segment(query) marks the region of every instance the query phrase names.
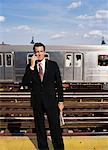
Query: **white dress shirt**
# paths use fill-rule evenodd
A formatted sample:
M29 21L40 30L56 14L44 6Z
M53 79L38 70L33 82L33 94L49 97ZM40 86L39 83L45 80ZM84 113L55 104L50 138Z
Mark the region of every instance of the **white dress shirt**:
M40 63L43 71L43 75L45 72L45 57L43 60L37 63L37 68L39 73L39 65ZM30 66L30 69L33 70L34 70L34 68Z

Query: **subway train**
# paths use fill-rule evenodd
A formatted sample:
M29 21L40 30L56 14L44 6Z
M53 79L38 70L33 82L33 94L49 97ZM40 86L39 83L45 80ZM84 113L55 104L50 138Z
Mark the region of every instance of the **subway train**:
M107 90L108 88L108 45L46 45L46 51L45 58L48 59L53 60L57 62L60 68L63 84L65 88L70 88L74 86L72 85L86 85L90 84L94 86L95 84L101 85L102 88ZM22 78L27 64L30 63L30 60L33 54L33 45L9 45L1 44L0 47L0 83L17 83L17 84L21 83Z

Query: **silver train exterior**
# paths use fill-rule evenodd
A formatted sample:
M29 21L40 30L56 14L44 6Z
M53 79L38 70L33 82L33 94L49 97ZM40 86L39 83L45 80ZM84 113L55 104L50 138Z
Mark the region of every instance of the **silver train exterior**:
M63 82L76 83L108 83L108 46L106 45L64 45L60 46L54 45L46 45L46 59L50 59L56 61L57 61L58 64L60 68L62 79ZM2 45L1 43L0 48L0 82L7 82L20 83L22 79L23 73L24 75L26 65L30 62L30 59L33 53L33 45Z

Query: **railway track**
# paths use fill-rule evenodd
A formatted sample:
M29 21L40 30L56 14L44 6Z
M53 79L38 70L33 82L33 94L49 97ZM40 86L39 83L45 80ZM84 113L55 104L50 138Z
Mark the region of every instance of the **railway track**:
M66 124L61 127L64 135L93 135L107 135L108 133L108 93L106 92L64 92L64 100L65 106L63 116L64 114L64 119L65 123ZM24 131L24 134L34 133L34 122L32 110L30 104L30 92L20 92L22 91L16 92L17 91L12 92L8 92L2 91L0 94L0 135L14 134L18 134ZM46 114L45 116L46 128L49 134L48 124Z

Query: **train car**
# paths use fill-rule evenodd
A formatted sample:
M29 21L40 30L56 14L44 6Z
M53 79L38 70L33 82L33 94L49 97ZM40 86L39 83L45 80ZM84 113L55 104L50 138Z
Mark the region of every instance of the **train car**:
M82 85L91 84L93 85L98 84L103 86L101 87L108 89L108 46L106 45L57 45L46 45L46 56L45 54L46 59L50 59L58 62L60 69L63 83L65 88L69 88L73 87L70 85L78 85L78 84ZM0 47L0 83L9 83L7 82L14 83L21 83L22 78L25 71L25 68L28 63L30 63L30 60L33 54L33 45L7 45L1 44Z

